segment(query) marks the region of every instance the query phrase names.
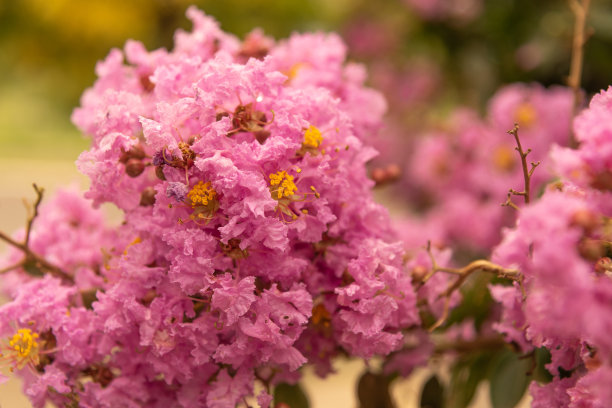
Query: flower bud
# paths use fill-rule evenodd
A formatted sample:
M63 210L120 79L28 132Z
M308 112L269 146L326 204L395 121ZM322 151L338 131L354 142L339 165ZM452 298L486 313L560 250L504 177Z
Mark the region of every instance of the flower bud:
M606 271L612 270L612 259L608 257L603 257L599 259L598 259L595 265L595 270L596 272L601 274L606 273Z
M582 209L575 212L572 217L570 225L581 227L586 233L590 233L600 224L600 220L598 216L592 212L586 209Z
M142 161L142 160L132 158L127 161L125 166L126 170L126 173L131 177L136 177L143 173L144 169L145 169L145 165Z
M160 165L155 168L155 173L158 178L163 181L167 180L166 179L166 178L163 171L163 166Z
M579 243L578 246L578 250L581 256L586 259L590 260L595 261L604 255L605 251L602 241L584 237Z
M156 199L155 194L156 196L156 190L152 187L146 187L141 194L140 205L141 206L150 206L154 205Z

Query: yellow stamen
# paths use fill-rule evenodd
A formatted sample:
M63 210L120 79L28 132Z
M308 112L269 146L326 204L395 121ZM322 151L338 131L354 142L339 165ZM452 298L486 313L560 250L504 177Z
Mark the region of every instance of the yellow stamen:
M304 138L304 143L303 141L304 146L312 148L318 148L322 142L323 138L321 133L319 129L312 125L305 131Z
M211 187L211 183L209 182L204 183L203 181L199 181L188 193L187 196L191 202L192 209L198 206L206 206L212 201L216 199L217 195L216 191Z
M128 244L124 250L123 254L124 256L127 255L129 248L142 242L141 238L137 236L132 242Z
M269 175L270 181L270 186L277 186L279 187L271 192L276 193L276 197L272 196L276 199L280 199L284 197L290 197L297 191L297 187L294 182L294 177L286 173L286 171L278 171L277 173L273 173Z
M14 334L9 342L10 348L15 351L19 360L29 359L33 360L37 360L39 344L36 340L38 339L39 335L30 329L19 329L16 334Z

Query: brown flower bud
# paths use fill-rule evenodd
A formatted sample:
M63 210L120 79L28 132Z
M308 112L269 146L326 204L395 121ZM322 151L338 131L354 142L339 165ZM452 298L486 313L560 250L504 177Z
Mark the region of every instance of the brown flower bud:
M602 257L605 253L605 249L602 241L584 237L578 244L578 250L581 256L585 259L595 261Z
M578 226L582 228L586 233L589 233L596 229L600 224L600 218L594 213L585 209L577 211L572 215L570 225L574 226Z
M591 186L594 188L605 191L609 191L612 190L612 172L608 171L604 171L594 176L591 182Z
M420 282L424 279L428 272L428 269L425 267L420 265L416 265L411 271L413 279L416 282Z
M612 270L612 259L608 257L603 257L599 259L598 259L595 265L595 271L598 273L603 274L607 272L605 271L609 271Z
M131 159L137 159L141 160L145 158L146 154L142 146L140 145L135 145L137 146L133 146L130 150L126 151L123 152L119 160L120 162L125 164L126 163Z
M141 75L140 78L140 83L144 91L149 93L153 91L155 87L155 84L150 80L150 76L148 75Z
M163 171L163 166L159 165L161 166L156 166L155 171L156 176L161 180L165 182L166 178Z
M225 117L229 117L231 115L227 112L218 112L216 115L216 121L218 121Z
M141 194L140 205L141 206L150 206L154 205L156 199L155 194L156 196L156 190L152 187L146 187Z
M386 174L390 181L395 181L399 179L401 175L401 171L400 167L396 164L390 164L386 169Z
M127 174L131 177L137 177L141 174L142 174L145 168L145 164L141 160L137 159L130 159L126 162L125 169Z
M270 135L271 134L270 131L266 130L260 130L253 133L256 139L260 144L264 144L264 143Z
M371 177L377 184L383 183L385 179L385 170L382 168L376 168L372 170Z

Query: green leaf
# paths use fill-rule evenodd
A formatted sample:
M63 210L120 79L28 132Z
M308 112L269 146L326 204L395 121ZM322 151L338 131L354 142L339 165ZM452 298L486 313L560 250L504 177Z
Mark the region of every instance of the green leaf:
M276 386L274 390L274 406L278 406L280 404L284 404L291 408L309 408L309 401L302 387L298 384L293 385L282 383Z
M436 375L432 375L428 381L425 384L421 392L420 403L421 408L444 408L444 389L438 379Z
M534 351L535 355L534 355L536 366L533 375L533 379L541 383L545 384L551 382L553 377L550 373L546 368L545 365L551 363L551 355L548 349L541 347Z
M500 356L492 372L490 380L490 397L493 408L514 408L523 396L528 385L531 379L528 375L531 365L531 359L520 359L516 353L508 351Z
M465 408L471 401L480 382L486 378L489 371L489 367L492 357L492 353L481 353L471 356L460 361L455 364L451 371L451 378L447 400L447 408Z

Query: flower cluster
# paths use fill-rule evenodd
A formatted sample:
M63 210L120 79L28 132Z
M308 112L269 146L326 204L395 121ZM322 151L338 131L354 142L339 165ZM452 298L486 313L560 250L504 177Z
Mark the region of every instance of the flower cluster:
M545 384L532 383L530 388L536 407L607 407L612 399L610 384L612 376L612 344L609 333L612 328L612 282L610 254L610 219L612 213L599 184L594 181L605 171L605 156L612 146L606 127L612 114L609 90L594 97L589 108L575 119L575 132L582 145L576 150L557 148L553 151L559 153L554 159L560 172L568 175L570 179L563 179L536 203L522 210L515 228L507 231L503 241L494 251L494 261L517 267L521 272L522 280L513 286L492 286L492 294L503 306L502 318L496 327L508 340L524 351L529 351L535 347L546 347L551 352L551 361L546 367L553 376L552 382ZM566 172L573 167L578 173Z
M412 201L421 212L419 220L406 220L408 224L423 224L430 232L429 239L486 253L499 242L502 227L511 225L515 213L499 205L505 201L509 188L519 189L523 184L523 171L519 154L515 150L515 140L507 133L517 122L521 140L531 151L528 158L530 162L543 161L554 144L567 145L570 139L571 93L569 89L559 87L546 89L537 84L513 84L500 89L491 99L486 120L480 119L478 115L470 110L457 110L449 121L449 125L420 139L414 147L412 158L408 163L404 177ZM532 175L531 189L536 192L554 177L548 166L543 165ZM410 234L410 228L403 228L406 234Z
M26 391L37 407L47 401L101 407L184 406L232 407L253 393L255 380L265 385L258 399L263 406L270 404L269 387L277 383L297 381L297 368L310 361L322 375L331 371L331 357L344 353L365 358L392 353L403 346L403 331L420 323L412 280L404 264L402 246L394 243L387 212L373 201L365 165L376 153L367 143L377 130L386 105L379 94L362 86L366 76L361 66L345 63L345 48L337 36L322 34L295 35L278 45L257 30L242 41L221 31L216 22L192 7L187 12L194 25L193 33L177 32L173 51L146 51L140 42L127 42L124 52L115 49L96 68L99 79L84 95L73 115L73 122L92 139L92 147L78 158L78 168L92 180L87 196L95 206L109 201L124 211L124 224L114 229L104 228L87 200L64 195L46 207L53 216L42 213L35 226L32 250L56 263L70 279L37 276L19 268L7 275L7 290L13 300L0 309L0 330L14 349L13 365L26 378Z

